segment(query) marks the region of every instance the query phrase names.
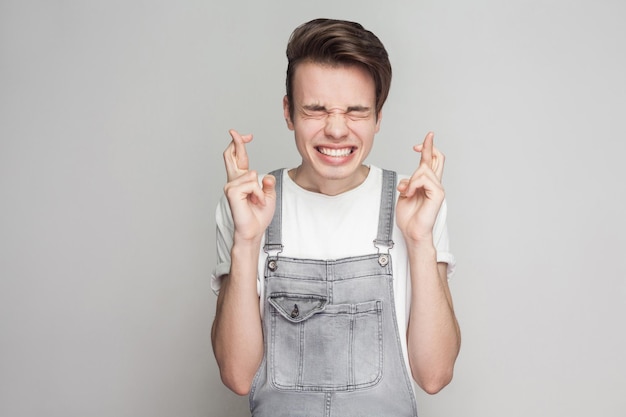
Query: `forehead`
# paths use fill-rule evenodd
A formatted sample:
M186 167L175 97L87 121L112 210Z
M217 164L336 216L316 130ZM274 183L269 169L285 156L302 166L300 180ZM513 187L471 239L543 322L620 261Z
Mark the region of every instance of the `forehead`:
M328 107L347 107L357 105L373 107L375 102L375 84L371 74L360 66L332 65L321 64L312 62L303 62L296 68L293 81L293 90L294 100L301 105L316 104Z

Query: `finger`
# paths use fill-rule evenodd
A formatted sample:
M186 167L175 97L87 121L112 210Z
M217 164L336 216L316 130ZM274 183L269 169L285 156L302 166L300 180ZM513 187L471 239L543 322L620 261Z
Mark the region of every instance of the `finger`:
M415 195L418 190L423 189L426 191L430 190L443 189L439 180L434 172L428 167L422 165L411 177L411 178L404 183L401 182L402 187L398 189L403 197L411 197Z
M429 131L426 136L422 145L420 149L421 154L420 165L426 165L432 168L433 149L433 145L434 133Z
M272 175L268 175L264 176L260 185L258 179L258 175L255 171L251 171L254 173L254 182L256 186L252 188L252 193L250 197L251 202L264 206L267 204L267 199L275 199L276 194L275 189L276 178Z
M237 168L241 170L249 170L249 163L248 156L245 144L250 142L252 139L252 134L244 135L240 135L236 130L232 129L229 132L233 140L234 144L234 154Z
M431 161L431 168L436 174L441 181L442 178L445 159L445 155L440 151L438 149L434 144L434 133L433 136L432 154ZM424 143L413 146L413 149L417 152L421 153L424 149Z
M418 166L414 173L411 176L404 192L409 195L413 194L414 187L411 187L411 183L415 181L420 175L424 175L424 171L428 171L434 174L434 165L438 162L434 156L435 152L434 145L434 132L428 132L422 144L415 145L413 149L417 152L421 153L420 161Z
M249 169L249 162L245 144L250 142L252 139L252 135L240 135L235 129L228 130L232 140L231 142L224 152L224 159L227 171L228 181L231 181Z
M397 189L401 196L403 196L407 189L409 184L409 180L407 179L401 179L398 184Z
M234 141L232 141L228 146L224 152L223 156L227 175L227 182L231 182L247 172L247 170L242 170L238 167L237 154L236 156L235 146L236 146Z
M445 155L437 149L438 148L433 147L433 164L432 168L440 182L442 180L444 168L445 160Z
M276 194L275 189L276 182L276 178L272 175L267 175L263 177L262 184L262 190L265 195L274 198Z
M421 177L410 184L405 193L400 196L408 199L414 198L417 196L423 196L429 200L443 200L444 193L443 189L438 182L434 181L430 178L425 177Z
M249 171L230 182L228 182L224 188L225 193L230 201L241 200L247 199L255 205L265 205L265 194L259 183L258 176L255 171Z

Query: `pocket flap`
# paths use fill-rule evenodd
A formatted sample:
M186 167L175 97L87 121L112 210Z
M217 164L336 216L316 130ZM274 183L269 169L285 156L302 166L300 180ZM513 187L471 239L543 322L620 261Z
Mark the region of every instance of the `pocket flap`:
M324 310L328 302L327 298L322 296L302 294L297 295L291 294L278 293L276 294L271 294L269 298L269 303L286 319L294 323L301 322L309 318L313 315Z

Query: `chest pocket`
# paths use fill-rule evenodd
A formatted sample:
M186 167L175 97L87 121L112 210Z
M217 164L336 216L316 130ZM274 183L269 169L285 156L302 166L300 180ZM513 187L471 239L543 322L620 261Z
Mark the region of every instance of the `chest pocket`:
M330 304L325 296L304 294L272 293L269 298L271 320L268 359L269 370L272 383L277 389L300 391L352 391L373 386L382 378L383 342L382 301L376 300L354 304Z

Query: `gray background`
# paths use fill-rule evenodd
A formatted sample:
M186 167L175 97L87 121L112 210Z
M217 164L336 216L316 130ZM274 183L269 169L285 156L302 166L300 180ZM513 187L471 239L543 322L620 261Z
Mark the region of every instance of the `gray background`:
M208 284L215 257L213 213L225 179L221 155L229 127L256 134L249 148L253 167L261 171L297 164L298 156L282 117L286 41L294 26L319 16L358 20L379 35L389 50L395 70L392 90L370 162L410 174L419 159L409 148L434 129L438 146L447 154L445 182L449 204L449 228L459 268L451 284L464 339L453 383L437 396L419 395L422 417L624 416L626 412L626 340L623 321L626 316L624 177L626 86L626 4L622 1L461 1L286 1L0 1L0 416L37 416L221 416L246 416L247 403L221 386L211 350L209 332L216 302Z

